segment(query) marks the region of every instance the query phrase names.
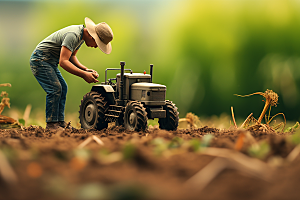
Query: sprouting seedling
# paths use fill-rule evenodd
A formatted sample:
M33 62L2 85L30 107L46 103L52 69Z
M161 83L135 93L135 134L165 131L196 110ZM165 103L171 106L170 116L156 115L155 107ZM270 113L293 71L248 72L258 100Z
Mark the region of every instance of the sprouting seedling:
M274 106L276 107L278 103L278 94L272 91L267 89L264 93L262 92L257 92L247 95L240 95L234 94L237 96L244 97L251 96L257 94L262 96L266 99L262 101L266 102L265 103L263 110L260 116L257 121L258 121L260 124L268 109L269 108L271 109L272 106Z
M258 159L263 159L267 156L271 149L270 150L270 146L266 141L262 141L260 144L252 145L248 150L249 155L253 157L260 158Z
M173 148L178 148L183 144L184 140L182 138L175 136L177 137L174 137L168 145L168 148L172 149Z
M293 127L289 127L283 132L292 132L296 131L299 127L300 126L299 122L296 122L295 125L291 126Z

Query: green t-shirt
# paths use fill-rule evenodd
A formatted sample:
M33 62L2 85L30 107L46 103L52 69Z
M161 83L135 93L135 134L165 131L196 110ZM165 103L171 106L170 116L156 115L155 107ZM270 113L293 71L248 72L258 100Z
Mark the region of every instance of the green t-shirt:
M61 47L64 46L66 47L72 52L79 49L83 43L84 42L83 37L83 32L84 26L82 25L73 25L66 27L53 33L42 41L37 45L36 49L41 50L42 50L44 54L49 55L51 61L58 61L60 56Z

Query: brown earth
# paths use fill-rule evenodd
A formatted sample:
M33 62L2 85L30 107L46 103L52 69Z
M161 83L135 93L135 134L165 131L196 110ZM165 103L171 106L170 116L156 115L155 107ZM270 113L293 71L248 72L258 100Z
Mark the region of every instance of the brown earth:
M0 130L0 199L133 199L257 199L298 199L300 194L299 190L300 178L300 157L296 152L294 160L287 158L295 147L287 138L292 133L268 133L260 131L250 133L258 143L265 141L271 148L262 160L250 157L249 147L254 144L245 139L239 151L235 150L237 141L243 131L232 129L220 130L215 128L205 127L194 129L180 129L176 131L166 131L151 127L145 132L130 132L121 127L111 127L102 131L77 129L52 132L39 127L30 126L22 129ZM205 145L208 133L214 137ZM84 146L83 141L92 140Z

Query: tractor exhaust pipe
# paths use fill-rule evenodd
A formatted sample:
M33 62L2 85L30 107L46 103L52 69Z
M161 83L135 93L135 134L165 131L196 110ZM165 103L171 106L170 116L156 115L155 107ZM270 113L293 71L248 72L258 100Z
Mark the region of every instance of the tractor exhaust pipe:
M123 89L124 85L123 87L124 77L124 70L125 62L123 61L120 62L121 68L121 72L120 79L121 77L120 81L120 85L119 88L120 86L119 90L120 88L119 95L119 99L122 100L123 100Z
M150 64L150 73L151 77L150 81L152 84L152 80L153 70L153 64Z

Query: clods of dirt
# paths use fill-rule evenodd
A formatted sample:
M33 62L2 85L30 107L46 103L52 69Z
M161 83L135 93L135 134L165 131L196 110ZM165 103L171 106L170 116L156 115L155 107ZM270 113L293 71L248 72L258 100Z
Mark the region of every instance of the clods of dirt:
M0 199L200 199L272 199L293 199L298 198L298 185L300 181L300 157L296 152L292 160L290 154L298 147L287 139L292 133L282 133L250 132L252 140L242 137L240 130L230 129L222 130L207 126L199 128L170 131L161 130L153 127L144 132L129 131L123 128L114 126L100 131L79 129L59 131L49 131L37 126L31 126L19 129L0 130ZM236 146L240 146L239 151Z

